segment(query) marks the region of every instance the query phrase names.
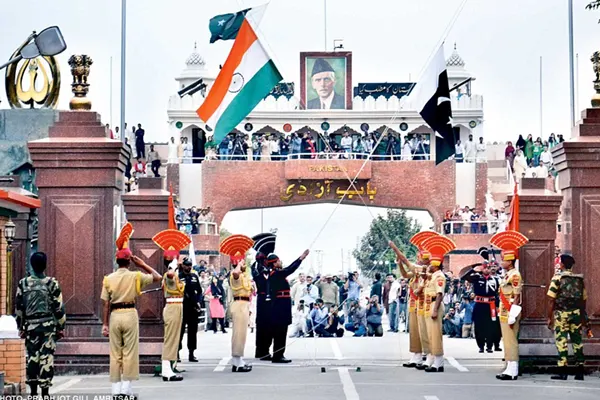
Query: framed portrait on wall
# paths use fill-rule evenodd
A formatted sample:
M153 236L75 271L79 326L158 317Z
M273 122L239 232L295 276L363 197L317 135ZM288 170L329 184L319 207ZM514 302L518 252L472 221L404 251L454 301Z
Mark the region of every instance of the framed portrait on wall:
M333 110L352 109L352 52L302 52L300 55L300 67L301 75L300 79L301 87L302 104L304 109L316 109Z

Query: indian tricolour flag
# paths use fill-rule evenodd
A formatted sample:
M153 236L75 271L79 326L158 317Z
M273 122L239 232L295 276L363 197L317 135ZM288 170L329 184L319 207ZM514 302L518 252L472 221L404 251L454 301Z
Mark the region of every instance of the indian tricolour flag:
M217 78L209 92L204 102L197 111L200 118L214 131L212 140L219 142L247 117L256 106L283 78L271 58L258 38L255 29L255 8L247 13L238 33L230 53Z

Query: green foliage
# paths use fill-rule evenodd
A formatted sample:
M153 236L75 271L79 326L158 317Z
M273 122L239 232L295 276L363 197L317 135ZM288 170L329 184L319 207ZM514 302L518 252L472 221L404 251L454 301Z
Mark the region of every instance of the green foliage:
M388 209L386 216L379 216L372 221L369 231L361 240L359 246L352 252L355 258L359 267L363 273L372 276L377 272L385 274L395 270L397 275L395 255L389 246L389 240L392 240L398 247L410 259L415 259L417 250L409 241L412 236L420 231L421 227L415 219L407 216L405 210L396 210ZM380 265L379 260L384 262ZM387 260L388 264L384 264Z
M232 233L227 230L228 229L222 228L220 230L220 241L221 241L228 237L232 235Z
M586 4L586 9L589 10L594 11L600 8L600 0L592 0L587 6ZM600 21L599 22L600 24Z

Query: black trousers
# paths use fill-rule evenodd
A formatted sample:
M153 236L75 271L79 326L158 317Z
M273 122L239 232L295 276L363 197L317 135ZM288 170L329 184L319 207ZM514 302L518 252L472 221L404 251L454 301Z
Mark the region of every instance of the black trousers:
M195 307L186 307L184 304L183 311L183 316L181 332L180 337L179 348L181 351L182 345L182 341L187 325L187 347L190 352L197 350L197 340L198 324L199 314Z
M496 327L497 321L493 321L491 317L490 305L486 303L476 303L473 312L473 320L475 327L475 338L478 346L481 350L485 347L488 349L492 349L497 336L496 331Z
M285 353L287 336L288 325L274 325L272 330L273 334L273 358L274 360L283 358Z
M151 164L151 170L154 174L154 177L160 177L159 170L161 164L160 160L153 160Z
M137 141L136 139L136 147L137 157L135 158L140 158L145 159L145 153L146 155L145 148L145 143L142 141Z
M257 321L256 326L255 358L260 358L267 357L270 353L270 348L273 341L273 330L271 325L269 324Z

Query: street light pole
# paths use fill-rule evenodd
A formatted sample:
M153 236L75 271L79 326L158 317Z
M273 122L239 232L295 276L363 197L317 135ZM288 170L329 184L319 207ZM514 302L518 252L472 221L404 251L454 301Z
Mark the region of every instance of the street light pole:
M573 25L573 0L568 0L568 18L569 40L569 57L570 79L570 96L571 118L571 123L573 128L575 125L575 84L574 61L574 47L573 40L574 42Z

